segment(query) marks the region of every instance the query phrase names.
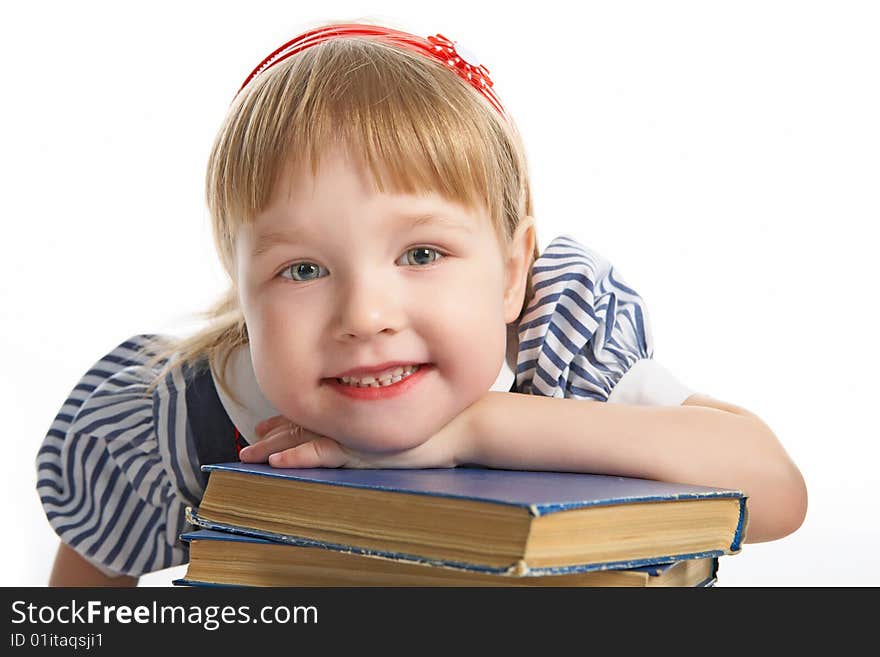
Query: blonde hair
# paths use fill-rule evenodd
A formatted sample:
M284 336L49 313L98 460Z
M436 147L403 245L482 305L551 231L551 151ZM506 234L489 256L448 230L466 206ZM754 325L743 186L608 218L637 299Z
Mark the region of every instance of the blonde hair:
M208 358L224 391L237 401L225 380L225 365L234 348L248 343L247 326L239 304L234 261L234 240L239 224L250 224L266 206L286 163L308 156L313 176L317 171L322 150L340 143L352 154L366 165L379 192L418 193L434 191L469 208L486 207L501 245L509 244L520 221L533 214L524 146L515 126L499 114L481 94L440 63L427 56L366 37L332 38L279 62L255 78L234 100L214 143L207 165L206 194L216 248L231 285L216 303L198 316L210 321L207 327L183 339L155 336L156 351L147 366L166 361L147 389L149 395L172 368ZM530 272L520 318L533 293ZM531 262L538 256L537 238Z

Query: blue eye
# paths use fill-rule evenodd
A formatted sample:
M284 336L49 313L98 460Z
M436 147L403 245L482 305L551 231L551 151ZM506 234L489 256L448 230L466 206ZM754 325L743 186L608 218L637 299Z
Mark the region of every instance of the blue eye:
M308 282L320 278L321 267L313 262L303 261L287 266L277 275L298 282ZM419 246L407 250L398 261L405 259L404 265L422 266L431 264L444 257L437 249ZM289 272L291 276L284 276Z
M407 258L407 264L420 265L425 265L430 264L443 257L441 253L435 249L428 247L421 246L407 250L403 257ZM413 258L409 258L410 254L415 254ZM430 257L432 253L435 257Z
M292 280L300 282L308 282L317 278L316 274L321 270L320 266L310 262L299 262L291 265L283 269L280 273L281 275L291 271Z

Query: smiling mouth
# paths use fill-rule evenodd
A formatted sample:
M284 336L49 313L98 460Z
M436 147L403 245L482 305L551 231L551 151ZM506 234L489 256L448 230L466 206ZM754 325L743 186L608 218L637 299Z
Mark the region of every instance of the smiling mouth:
M341 377L335 378L335 381L344 386L356 388L378 388L391 386L405 379L419 371L424 364L412 364L414 365L399 366L377 374L360 377Z

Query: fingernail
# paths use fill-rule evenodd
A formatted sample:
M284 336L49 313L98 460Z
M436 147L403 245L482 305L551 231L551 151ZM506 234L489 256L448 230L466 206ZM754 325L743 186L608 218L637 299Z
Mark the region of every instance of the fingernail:
M281 458L280 455L276 454L272 454L268 457L268 461L270 465L275 466L279 466L281 462Z

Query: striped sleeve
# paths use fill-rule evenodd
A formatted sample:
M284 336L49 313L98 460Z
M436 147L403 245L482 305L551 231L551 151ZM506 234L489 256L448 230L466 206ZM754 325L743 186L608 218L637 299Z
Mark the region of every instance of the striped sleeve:
M188 433L185 400L180 392L184 384L180 374L169 374L149 397L145 392L155 372L144 365L151 354L144 348L153 336L137 335L117 346L87 371L65 401L45 437L37 455L37 489L49 523L64 542L106 574L135 576L187 562L188 554L178 535L187 528L184 512L186 504L197 504L205 487Z
M646 306L640 295L627 285L611 264L597 253L580 244L570 236L563 235L554 239L534 264L532 270L534 295L518 326L519 345L515 386L519 392L554 397L655 405L680 404L692 392L653 360L653 339Z

